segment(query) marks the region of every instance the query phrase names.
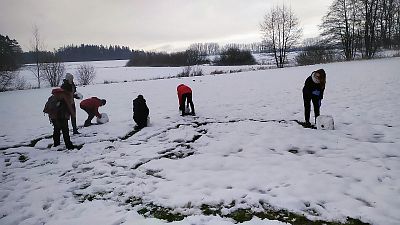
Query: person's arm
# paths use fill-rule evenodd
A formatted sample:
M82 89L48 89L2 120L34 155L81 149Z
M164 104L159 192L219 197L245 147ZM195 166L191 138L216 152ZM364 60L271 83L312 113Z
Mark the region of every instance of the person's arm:
M182 100L182 95L178 92L179 108L181 106Z
M99 107L102 106L102 103L100 99L96 98L95 99L95 103L94 101L95 105L94 103L95 111L95 115L99 118L101 118L101 115L98 110Z
M321 89L320 98L321 99L323 99L324 89Z
M312 77L308 77L305 82L304 84L303 91L305 94L311 96L312 92L312 83L309 83L313 81L310 78Z
M101 115L98 110L99 107L96 107L95 110L95 115L99 118L101 118Z
M69 96L67 95L63 95L63 99L66 105L67 105L68 111L69 111L71 116L73 117L77 117L76 116L74 109L73 111L72 104L70 104Z

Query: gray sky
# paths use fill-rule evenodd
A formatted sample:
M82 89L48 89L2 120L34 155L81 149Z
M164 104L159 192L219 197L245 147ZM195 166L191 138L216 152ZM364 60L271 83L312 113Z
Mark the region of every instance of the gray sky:
M221 44L230 43L248 43L261 41L259 26L264 16L274 5L284 3L292 9L301 22L304 38L314 37L319 34L318 27L321 21L322 16L325 15L332 0L194 0L0 0L0 34L7 35L17 40L25 51L29 50L34 24L38 27L41 38L47 50L51 50L69 44L88 44L119 45L128 46L135 49L175 51L184 49L192 43L217 42Z

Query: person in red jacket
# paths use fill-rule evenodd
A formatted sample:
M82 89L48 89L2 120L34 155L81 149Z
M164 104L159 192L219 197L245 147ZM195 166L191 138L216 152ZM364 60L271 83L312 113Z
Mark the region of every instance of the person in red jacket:
M84 110L87 114L88 112L88 117L84 124L85 127L92 125L91 120L96 116L101 119L101 115L98 111L98 109L100 106L104 106L106 104L106 100L104 99L100 99L96 97L91 97L91 98L83 100L80 104L80 108Z
M191 109L191 115L195 115L195 110L194 105L192 99L192 92L191 88L183 84L179 84L177 88L177 92L179 101L179 110L183 111L182 112L182 116L187 115L185 111L185 103L187 99L187 105L191 104L190 105Z

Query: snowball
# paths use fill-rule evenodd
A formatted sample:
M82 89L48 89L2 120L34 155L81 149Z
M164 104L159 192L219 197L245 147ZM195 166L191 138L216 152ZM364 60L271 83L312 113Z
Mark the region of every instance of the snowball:
M190 113L190 109L187 105L185 108L185 113L188 114Z
M317 129L324 130L333 130L334 128L334 121L332 116L328 115L321 115L317 117L316 122Z
M109 122L109 119L107 114L105 113L101 113L101 118L97 118L97 123L102 124Z

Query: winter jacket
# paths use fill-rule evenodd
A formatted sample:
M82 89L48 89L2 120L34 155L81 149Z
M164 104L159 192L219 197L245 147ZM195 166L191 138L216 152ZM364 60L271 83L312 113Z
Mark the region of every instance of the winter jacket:
M318 99L323 99L323 96L324 90L319 83L315 83L312 78L312 75L311 75L306 79L305 84L303 88L303 94L311 98L314 97L314 96L320 98ZM315 94L319 93L318 94L318 95Z
M86 99L81 101L80 106L83 109L93 112L97 117L101 117L100 112L99 114L98 109L101 105L102 107L102 103L101 99L100 99L96 97L91 97L93 98Z
M192 93L192 92L191 88L183 84L180 84L177 88L177 92L179 101L179 105L181 105L182 101L182 96L183 94Z
M75 116L75 112L73 109L71 104L69 104L70 100L70 95L62 89L60 88L56 88L52 90L52 95L53 95L59 100L60 104L58 107L59 109L56 114L56 118L54 119L59 119L63 120L64 119L69 120L70 116L76 117Z
M134 99L133 102L133 118L136 119L134 118L141 120L147 120L147 118L149 114L149 110L146 104L146 100L141 95Z
M63 85L62 83L61 88L71 93L73 98L72 97L72 102L74 101L73 97L74 98L78 99L78 96L76 94L77 88L76 90L76 86L73 82L71 85L67 79L64 79L63 81Z

